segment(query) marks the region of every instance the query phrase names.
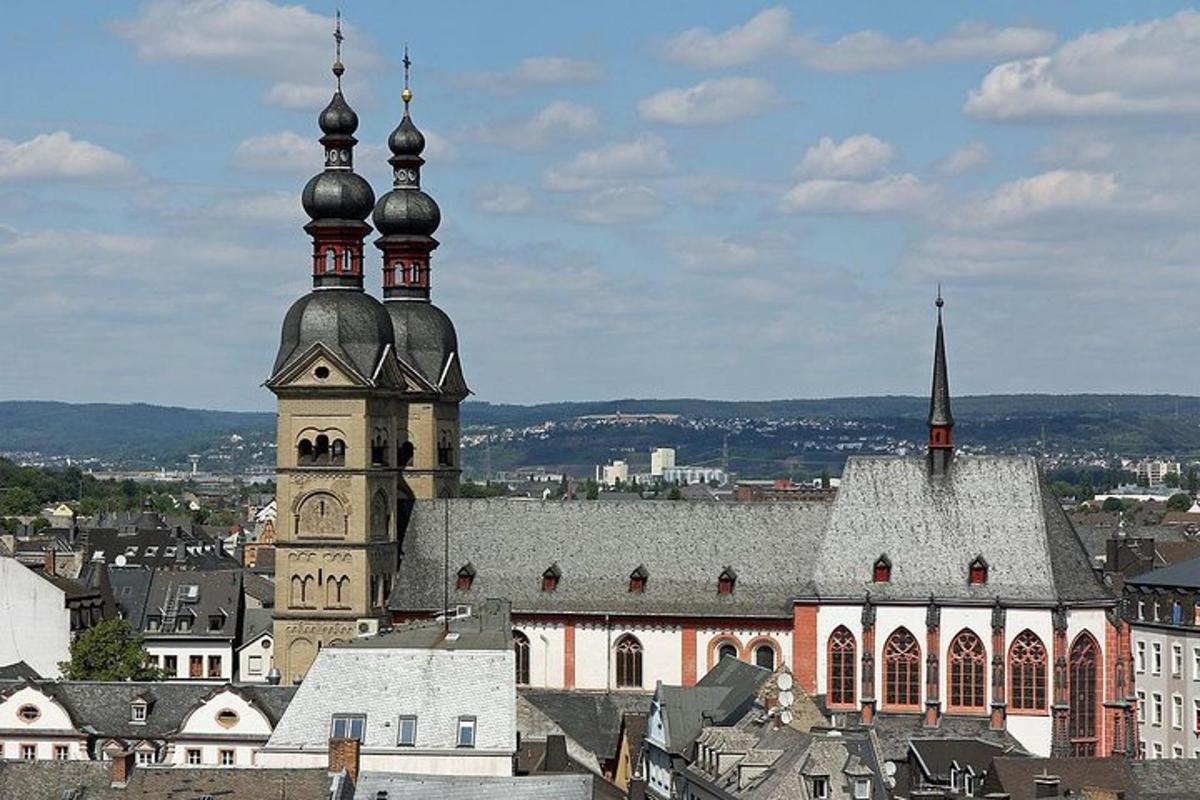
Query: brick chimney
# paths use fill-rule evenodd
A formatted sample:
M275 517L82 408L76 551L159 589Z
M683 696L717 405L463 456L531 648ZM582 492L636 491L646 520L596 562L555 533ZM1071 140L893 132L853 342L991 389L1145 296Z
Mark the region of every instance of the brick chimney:
M120 751L112 754L111 771L111 782L113 786L125 786L128 782L135 765L135 755L133 751Z
M55 551L52 549L48 549L43 552L43 570L46 575L55 575L56 560Z
M356 783L359 770L359 759L360 743L358 739L344 738L330 738L328 749L328 772L337 773L345 770L352 783Z

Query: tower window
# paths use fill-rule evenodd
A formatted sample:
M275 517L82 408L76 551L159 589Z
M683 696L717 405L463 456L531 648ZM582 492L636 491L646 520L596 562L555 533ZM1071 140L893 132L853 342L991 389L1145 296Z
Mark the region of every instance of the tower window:
M341 439L337 439L332 442L330 449L331 459L331 463L339 465L344 463L346 450L345 442Z
M343 271L347 273L352 272L352 259L353 255L351 251L348 249L343 251Z
M320 462L329 459L330 445L328 436L321 434L316 437L315 449L313 454L314 460Z
M327 273L333 273L336 268L336 253L334 249L330 248L325 251L325 258L324 271Z

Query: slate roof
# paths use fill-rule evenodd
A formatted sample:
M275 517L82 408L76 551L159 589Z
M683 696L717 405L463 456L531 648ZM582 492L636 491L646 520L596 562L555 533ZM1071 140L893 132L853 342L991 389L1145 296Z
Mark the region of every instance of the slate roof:
M108 572L114 598L124 617L136 628L140 629L145 611L146 603L153 574L147 566L131 566L121 567L109 566Z
M247 571L243 575L243 590L245 594L261 603L264 608L270 608L274 607L275 585L273 578Z
M579 800L593 800L593 776L586 774L538 774L526 776L459 776L399 775L391 773L363 772L359 777L354 796L355 800L376 800L379 791L386 791L388 800L426 800L433 797L442 800Z
M127 796L122 792L111 788L110 764L99 761L43 761L29 762L0 760L0 798L27 800L61 800L72 796L78 800L105 800Z
M991 742L1010 749L1014 755L1025 755L1026 751L1017 739L1006 731L995 731L990 728L990 720L986 717L942 716L937 728L926 728L920 715L885 713L875 715L872 726L878 744L879 758L886 761L902 761L907 758L909 742L915 739L925 740L938 739L962 742Z
M1192 759L1165 759L1157 760L1134 761L1129 764L1137 800L1195 800L1200 789L1200 760Z
M24 679L39 680L41 676L31 667L25 661L19 661L5 665L0 665L0 681L12 681Z
M155 767L135 767L125 790L114 793L114 797L152 800L195 800L207 796L224 800L328 800L333 777L323 768L253 769Z
M178 638L203 638L221 640L233 640L238 636L242 604L242 572L238 570L195 571L189 570L163 570L154 572L146 603L145 615L141 622L141 629L146 639L155 640ZM166 630L166 622L162 621L163 630L151 630L149 624L151 616L163 617L170 597L179 596L185 586L198 586L197 600L191 601L179 600L177 619L190 611L195 617L189 631ZM220 619L220 629L210 629L210 618Z
M376 635L362 637L340 644L339 647L370 649L389 648L455 650L483 650L508 651L512 646L512 627L509 603L505 600L489 599L472 607L471 614L453 618L445 622L436 620L420 620L382 631Z
M1106 758L1092 757L1066 758L997 758L992 761L980 795L1000 791L1008 793L1011 800L1035 800L1034 777L1045 774L1058 776L1060 780L1060 793L1065 794L1068 790L1074 798L1085 788L1102 789L1128 793L1134 788L1128 761L1119 756ZM1194 791L1185 797L1196 797ZM1136 795L1141 800L1142 794Z
M1010 748L997 742L989 742L981 740L913 738L910 742L910 747L917 755L929 778L948 783L952 764L962 769L972 767L978 775L986 770L993 758L1010 755Z
M726 725L739 718L754 704L756 691L772 676L772 671L732 658L724 658L692 687L663 685L659 687L657 694L661 704L667 748L674 754L690 756L691 747L706 724Z
M615 756L622 717L628 720L641 714L642 719L641 732L634 741L634 747L640 740L645 727L644 714L648 708L651 695L647 693L563 691L536 689L520 689L519 698L541 712L558 726L562 732L594 755L599 763ZM546 731L530 731L518 723L523 736L545 735Z
M450 503L450 572L469 562L477 569L470 590L451 589L450 603L473 603L485 597L508 597L517 613L603 612L649 614L714 614L726 616L791 616L791 597L798 591L810 590L811 561L830 508L828 503L713 503L538 501L504 499L458 499ZM416 501L401 541L404 554L389 606L396 611L428 611L440 608L443 601L443 504L439 501ZM718 595L718 575L729 565L739 574L734 593ZM628 592L628 576L642 563L649 574L644 593ZM541 592L543 572L555 562L563 572L556 591Z
M1126 579L1126 585L1133 586L1200 589L1200 557L1190 560L1154 570L1135 576Z
M243 612L242 626L239 639L239 647L252 642L264 633L270 633L273 626L272 609L265 608L259 609L249 608Z
M1031 457L987 456L957 456L945 477L930 477L924 458L865 456L848 459L817 560L813 582L817 596L861 599L868 591L877 599L946 599L990 602L997 598L1027 601L1110 601L1113 595L1093 573L1083 547ZM968 565L978 555L989 564L986 584L969 585ZM881 555L887 555L892 565L890 583L872 583L872 566Z
M95 528L81 531L79 545L84 553L85 563L81 576L82 581L93 561L99 553L107 564L114 567L117 556L121 556L127 565L160 568L185 567L198 570L227 569L240 566L237 561L226 555L219 543L208 537L183 528L169 529L141 529L124 532L110 528Z

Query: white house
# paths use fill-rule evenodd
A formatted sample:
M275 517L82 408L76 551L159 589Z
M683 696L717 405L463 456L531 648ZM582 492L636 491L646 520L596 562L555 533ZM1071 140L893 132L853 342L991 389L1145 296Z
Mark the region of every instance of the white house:
M284 687L253 691L230 684L215 688L190 709L171 738L171 745L168 749L168 762L179 767L225 766L249 767L255 765L258 752L266 743L294 688Z
M478 614L454 620L447 632L440 622L418 624L321 650L258 760L262 767L329 767L331 744L352 740L362 771L435 775L511 775L516 743L514 656L511 646L511 625L505 604L490 601Z

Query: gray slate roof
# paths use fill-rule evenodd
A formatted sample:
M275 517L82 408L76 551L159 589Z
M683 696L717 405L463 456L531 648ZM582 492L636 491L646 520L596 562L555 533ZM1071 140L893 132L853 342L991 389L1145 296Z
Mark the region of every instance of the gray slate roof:
M662 685L658 690L664 721L664 731L669 752L690 757L692 746L705 724L729 725L745 714L753 704L756 692L773 673L769 670L732 658L724 658L692 687Z
M595 755L600 763L615 756L622 717L629 712L639 712L644 715L648 709L651 695L646 693L565 691L534 689L520 689L519 694L520 699L534 707L555 723L565 734ZM518 703L518 724L523 736L541 733L527 730L521 726L521 709Z
M231 641L239 635L240 615L243 607L241 570L187 571L164 570L154 572L146 603L145 615L141 622L141 629L146 638L156 640L176 637L189 638L205 638ZM183 601L178 604L177 619L190 611L195 618L189 632L179 632L167 629L164 620L160 631L149 630L148 619L154 615L162 617L169 598L179 593L184 586L199 587L196 601ZM220 618L221 627L212 631L209 626L210 618Z
M791 616L791 596L809 588L812 558L829 511L827 503L707 503L548 501L459 499L450 502L450 573L471 561L477 572L470 590L451 589L450 603L474 603L486 597L508 597L516 613L605 612L670 615L696 613L739 616ZM443 507L440 501L416 501L402 540L403 556L390 606L395 610L426 611L440 608L443 600ZM734 593L718 595L718 576L726 566L733 566L738 578ZM644 594L628 592L629 575L641 564L649 570ZM555 592L541 592L543 572L556 562L563 574Z
M376 800L379 791L386 791L388 800L426 800L431 797L443 800L574 800L591 800L593 793L593 776L585 774L541 774L514 777L500 776L492 777L412 775L400 775L389 773L365 772L360 774L354 796L355 800Z
M1010 749L1010 755L1021 756L1028 754L1020 743L1006 731L995 731L990 728L990 720L986 717L970 717L946 715L941 718L937 728L925 728L921 715L886 713L875 715L872 727L878 743L879 759L887 761L901 761L907 758L909 743L915 739L929 740L933 739L956 740L962 742L990 742Z
M125 795L111 788L110 764L98 761L44 761L28 762L0 760L0 798L18 800L62 800L73 792L78 800L107 800Z
M1166 759L1162 760L1131 761L1130 767L1137 800L1194 800L1200 792L1200 760L1192 759Z
M195 800L207 796L224 800L328 800L333 779L324 768L257 769L150 767L136 767L125 791L114 792L112 796L122 798L144 798L148 800Z
M239 640L239 647L254 641L261 635L272 631L273 624L272 609L266 608L249 608L244 610L243 615L242 627Z
M1132 577L1127 578L1125 584L1135 586L1196 589L1200 587L1200 557L1170 566L1158 569Z
M821 597L861 598L868 592L880 600L937 598L986 602L995 598L1040 602L1106 600L1112 596L1090 569L1086 553L1031 457L957 456L946 477L930 477L924 458L874 457L849 458L821 546L813 582ZM968 584L968 564L980 555L989 566L986 584ZM892 565L890 583L872 583L874 561L886 554Z

